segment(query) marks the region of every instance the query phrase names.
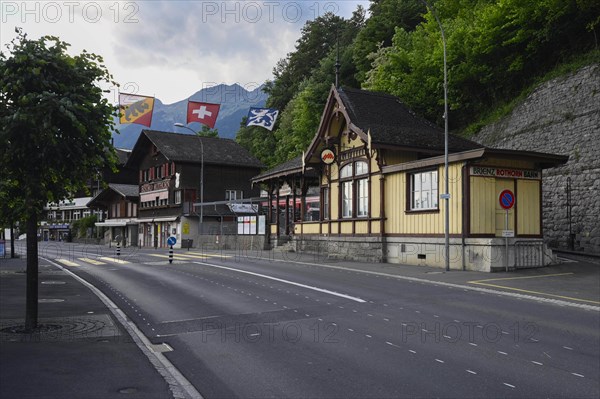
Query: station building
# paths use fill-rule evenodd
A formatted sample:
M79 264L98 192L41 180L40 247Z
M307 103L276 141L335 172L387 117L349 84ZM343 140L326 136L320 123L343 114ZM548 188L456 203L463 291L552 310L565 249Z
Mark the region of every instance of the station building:
M417 116L396 97L367 91L332 87L315 137L303 156L280 165L253 178L253 182L266 189L271 209L267 212L268 240L274 246L290 240L295 250L316 252L343 259L445 267L445 208L440 197L445 191L444 132L436 126ZM552 253L544 246L542 234L542 170L566 163L568 157L550 154L487 148L458 136L449 135L448 151L450 265L451 269L490 271L501 268L546 265L553 261ZM513 194L513 206L507 211L500 204L500 194L507 189Z

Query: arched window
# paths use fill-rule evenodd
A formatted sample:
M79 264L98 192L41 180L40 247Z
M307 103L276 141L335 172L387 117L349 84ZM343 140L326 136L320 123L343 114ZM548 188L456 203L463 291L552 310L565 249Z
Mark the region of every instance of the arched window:
M369 199L368 180L368 163L364 161L358 161L348 164L341 168L340 173L341 207L341 218L364 217L368 217L368 203Z

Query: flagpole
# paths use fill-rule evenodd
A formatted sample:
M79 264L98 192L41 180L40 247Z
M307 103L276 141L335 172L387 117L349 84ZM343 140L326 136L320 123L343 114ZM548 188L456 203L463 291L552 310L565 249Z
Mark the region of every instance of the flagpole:
M197 136L201 146L201 166L200 189L200 199L201 207L200 205L199 226L199 235L201 238L203 231L203 206L204 200L203 202L204 186L204 152L203 143L200 134L189 127L181 123L175 123L174 126L178 127L185 128L191 131Z

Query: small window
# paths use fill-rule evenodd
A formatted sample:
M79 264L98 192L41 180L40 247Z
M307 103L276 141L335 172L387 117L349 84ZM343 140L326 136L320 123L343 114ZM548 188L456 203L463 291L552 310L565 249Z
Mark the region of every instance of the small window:
M368 173L368 164L365 162L360 161L355 163L355 170L356 168L355 174L356 176L366 174Z
M352 164L349 164L345 166L340 170L340 178L347 178L352 177Z
M322 215L323 215L323 219L326 220L330 219L329 200L329 189L330 188L326 187L322 189L323 207L322 205L323 210Z
M368 216L368 199L369 201L368 192L368 179L361 179L357 181L357 197L358 202L357 211L357 217L364 217Z
M436 169L435 171L430 171L412 174L410 180L410 210L419 210L438 209L438 173Z
M174 192L174 203L177 204L181 204L182 200L182 194L181 190L179 190Z

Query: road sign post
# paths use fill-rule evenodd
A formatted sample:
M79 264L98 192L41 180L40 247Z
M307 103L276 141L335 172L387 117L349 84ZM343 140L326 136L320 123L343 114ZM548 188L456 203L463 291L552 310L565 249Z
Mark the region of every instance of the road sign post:
M505 255L506 271L508 271L509 265L509 246L508 241L510 236L514 237L514 231L509 230L509 210L514 206L515 202L515 197L514 193L510 190L506 189L501 192L499 196L499 201L500 205L506 212L505 224L505 228L502 235L505 237Z
M175 245L177 241L176 238L177 237L172 236L167 239L167 244L170 246L169 251L169 263L172 264L173 260L173 245Z

